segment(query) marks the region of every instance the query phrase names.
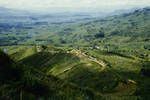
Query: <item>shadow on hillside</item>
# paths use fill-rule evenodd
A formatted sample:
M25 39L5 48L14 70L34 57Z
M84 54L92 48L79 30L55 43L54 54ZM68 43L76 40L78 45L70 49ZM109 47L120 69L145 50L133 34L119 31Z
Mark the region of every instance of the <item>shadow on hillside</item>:
M68 77L67 80L76 84L82 87L87 87L92 89L95 91L102 92L100 93L106 94L123 95L140 96L142 100L144 96L145 97L149 95L150 87L149 89L150 84L150 80L148 77L142 76L142 74L140 72L126 71L115 70L111 69L105 70L101 72L98 73L98 72L91 71L91 70L87 68L80 66L76 67L71 71L67 74L65 75ZM121 82L121 87L123 90L119 89L118 92L115 90ZM124 90L125 88L127 90ZM132 93L127 93L130 92Z
M143 99L143 97L147 97L149 95L150 91L150 85L149 81L150 83L150 78L146 76L143 76L141 72L126 71L112 70L115 72L119 75L124 82L126 82L128 80L132 80L136 82L136 84L137 88L135 93L134 94L134 95L141 96Z
M46 71L47 69L49 70L53 68L55 64L56 65L62 65L62 67L64 63L69 64L77 62L75 61L79 61L81 60L77 57L71 54L65 53L56 53L44 52L41 52L34 54L25 58L20 61L21 63L26 65L34 67L39 69L42 70Z

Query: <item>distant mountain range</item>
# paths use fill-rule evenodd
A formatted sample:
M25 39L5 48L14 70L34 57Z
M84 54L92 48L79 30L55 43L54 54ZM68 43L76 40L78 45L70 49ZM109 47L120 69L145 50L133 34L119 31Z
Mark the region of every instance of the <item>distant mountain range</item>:
M19 20L21 17L21 20L27 19L30 21L40 20L41 22L44 18L45 21L49 21L53 20L53 22L59 22L57 21L61 22L68 21L68 22L72 21L76 21L84 19L89 20L89 19L98 18L114 15L119 14L131 12L135 10L135 9L118 10L113 12L96 11L92 12L93 11L83 12L85 11L71 12L72 11L68 12L56 12L49 10L51 11L44 12L40 12L30 11L14 9L2 7L0 7L0 24L4 19L7 23L7 20L11 22L12 21L13 23L13 21L18 19L17 23L18 22L21 21Z

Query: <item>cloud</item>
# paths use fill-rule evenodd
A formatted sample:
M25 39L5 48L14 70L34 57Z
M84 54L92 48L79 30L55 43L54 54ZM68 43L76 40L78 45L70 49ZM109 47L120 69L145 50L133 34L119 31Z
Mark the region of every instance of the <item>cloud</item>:
M91 8L108 9L114 9L128 7L137 7L146 6L150 6L150 0L0 0L0 6L12 8L25 9L40 9L57 8L67 8L71 9L82 8Z

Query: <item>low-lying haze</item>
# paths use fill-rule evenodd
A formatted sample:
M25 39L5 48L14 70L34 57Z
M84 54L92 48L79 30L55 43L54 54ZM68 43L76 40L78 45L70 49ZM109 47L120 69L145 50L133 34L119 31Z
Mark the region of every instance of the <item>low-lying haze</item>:
M12 8L24 10L32 10L39 11L56 10L88 10L106 10L104 11L111 10L125 9L132 8L141 7L150 6L150 0L0 0L0 5L1 7Z

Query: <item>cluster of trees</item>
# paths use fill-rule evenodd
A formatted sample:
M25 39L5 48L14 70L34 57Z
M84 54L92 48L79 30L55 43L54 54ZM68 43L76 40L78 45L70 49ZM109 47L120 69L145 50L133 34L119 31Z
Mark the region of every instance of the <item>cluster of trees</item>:
M104 32L103 31L99 31L95 36L97 38L104 38L105 36Z
M150 65L150 62L148 61L144 62L143 63L143 68L141 69L141 73L143 76L150 77L150 67L149 69Z

